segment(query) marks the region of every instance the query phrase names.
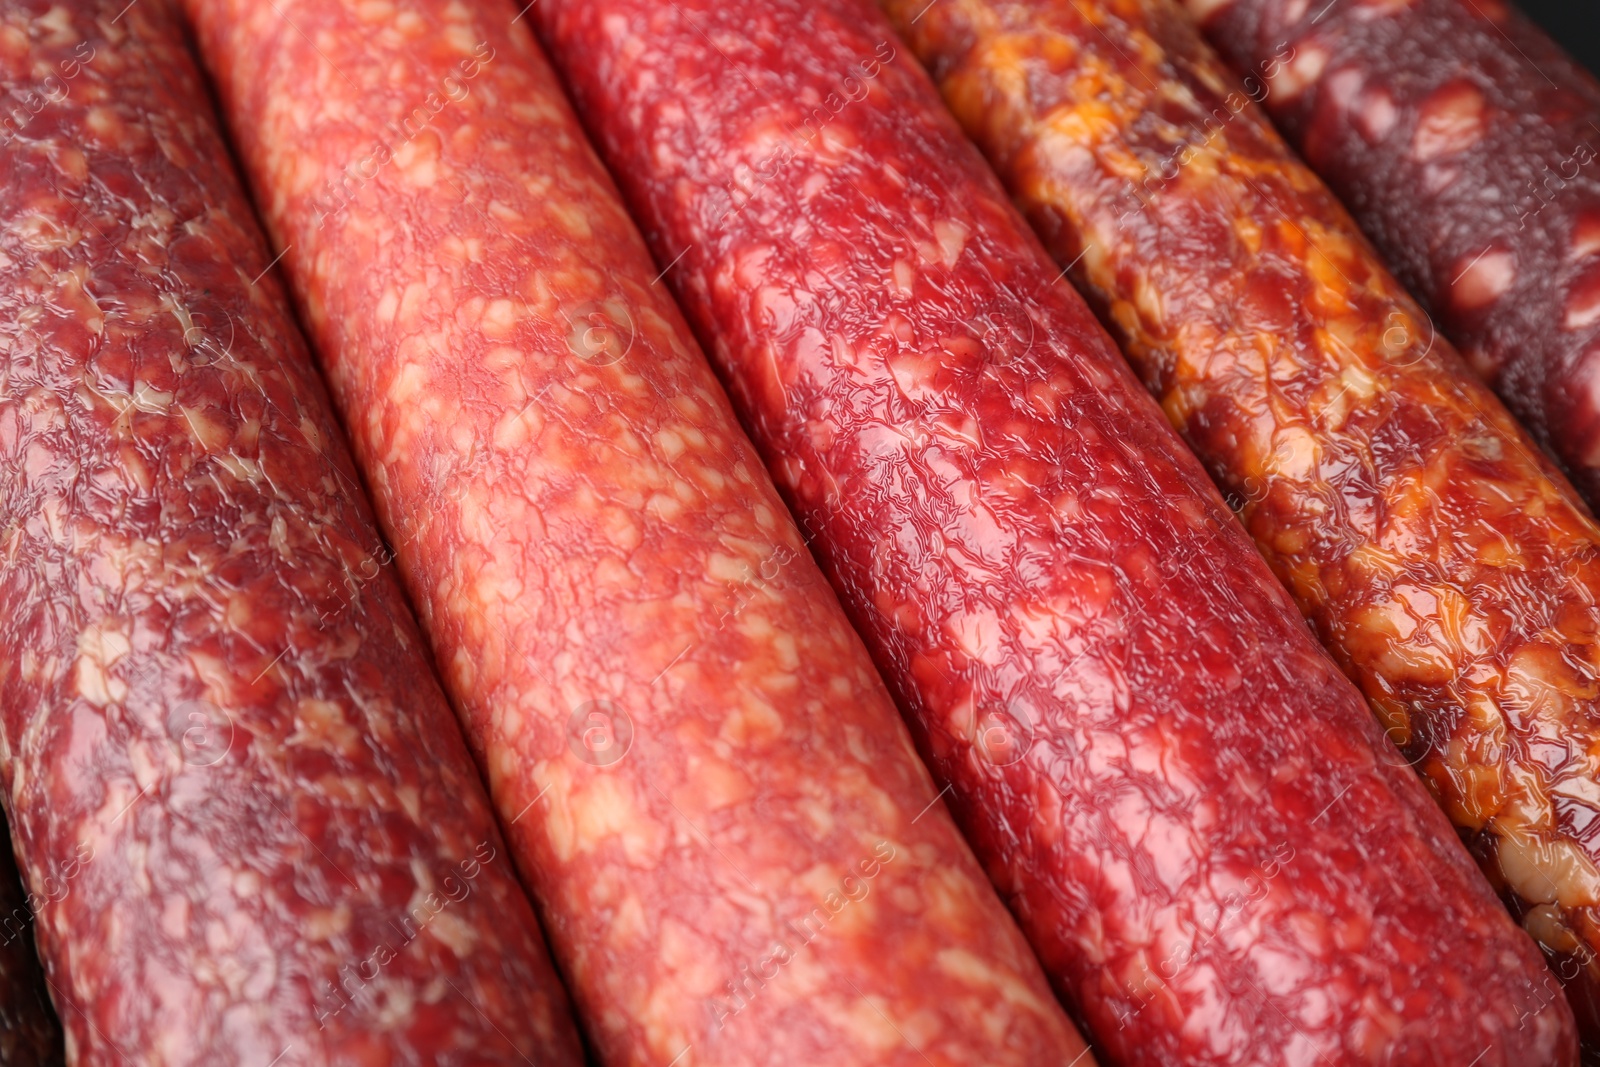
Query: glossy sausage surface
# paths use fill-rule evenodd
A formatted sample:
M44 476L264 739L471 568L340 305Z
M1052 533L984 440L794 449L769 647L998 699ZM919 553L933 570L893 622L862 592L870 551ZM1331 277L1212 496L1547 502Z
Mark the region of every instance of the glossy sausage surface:
M226 109L408 582L595 1048L606 1065L1059 1065L1090 1062L1025 942L950 820L883 686L754 453L515 5L499 2L230 0L193 6Z
M1443 330L1539 440L1561 460L1592 506L1600 505L1600 86L1596 79L1507 0L1187 0L1219 50L1242 72L1256 72L1279 56L1266 105L1295 146L1347 205L1406 285L1427 304Z
M689 314L903 708L974 845L1105 1062L1131 1065L1564 1063L1572 1027L1531 943L1508 920L1433 804L1303 622L1207 479L1029 230L880 13L857 0L543 0L530 10Z
M1276 135L1256 101L1277 93L1287 58L1240 84L1169 0L952 0L912 23L917 4L893 0L889 6L1053 253L1091 298L1175 426L1195 448L1308 618L1471 843L1495 884L1512 897L1526 928L1554 954L1563 977L1580 978L1600 937L1600 765L1588 753L1600 750L1600 529L1560 474L1392 277L1333 195ZM1590 996L1587 977L1572 992L1580 1006Z

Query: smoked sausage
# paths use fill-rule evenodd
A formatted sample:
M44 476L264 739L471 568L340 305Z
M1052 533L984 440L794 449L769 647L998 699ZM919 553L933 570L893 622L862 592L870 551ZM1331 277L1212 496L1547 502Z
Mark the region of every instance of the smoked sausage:
M1571 1064L1572 1020L1530 940L1520 934L1350 684L1326 656L1218 494L1000 188L879 11L861 0L542 0L529 10L695 326L892 687L968 835L1104 1062L1135 1067L1313 1064Z
M888 7L1057 259L1097 306L1141 376L1237 508L1259 548L1477 853L1528 929L1554 955L1580 1009L1592 997L1600 935L1600 769L1586 753L1600 749L1600 530L1565 480L1393 278L1332 194L1280 139L1255 101L1275 93L1274 67L1240 85L1171 0L947 0L914 22L917 0L889 0Z
M413 596L600 1060L616 1067L821 1064L902 1067L1092 1063L1027 945L948 816L887 693L738 423L515 5L486 0L197 0L190 8L239 146Z
M1566 469L1591 506L1600 506L1600 102L1600 83L1506 0L1187 0L1219 52L1270 90L1264 102L1285 134L1344 202L1408 288L1424 302L1467 360Z
M261 1067L582 1064L575 1025L480 781L399 586L388 572L360 578L379 541L347 452L234 170L177 13L166 0L18 0L0 10L0 80L12 100L38 93L43 103L0 149L0 781L50 987L64 1023L67 1061L81 1067Z

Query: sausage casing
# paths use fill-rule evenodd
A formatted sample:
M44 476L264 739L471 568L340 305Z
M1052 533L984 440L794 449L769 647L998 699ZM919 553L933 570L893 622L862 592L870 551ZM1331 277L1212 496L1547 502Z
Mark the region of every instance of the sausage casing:
M1557 954L1562 975L1575 979L1600 940L1600 786L1587 750L1600 744L1600 608L1600 531L1565 480L1392 277L1334 196L1280 139L1255 101L1277 93L1277 65L1240 83L1168 0L954 0L913 23L914 3L891 4L957 112L1060 261L1094 301L1146 383L1236 506L1262 552L1477 852L1496 885L1514 894L1526 928Z
M745 436L517 9L520 5L414 0L386 4L232 0L192 6L234 130L408 583L601 1061L642 1067L816 1063L895 1066L1070 1063L1084 1050L1037 964L943 807L886 692Z
M62 87L0 151L0 750L12 838L36 907L36 937L66 1033L67 1061L84 1067L519 1064L528 1056L566 1067L583 1062L568 1007L465 744L398 585L389 574L362 577L380 542L344 444L233 168L179 20L165 0L44 0L9 4L0 15L0 76L10 88L55 76Z
M1515 930L1439 813L1307 628L1206 477L1031 233L880 13L854 0L543 0L530 10L689 314L893 689L979 853L1105 1061L1123 1064L1247 1064L1471 1061L1486 1045L1502 1048L1484 1062L1554 1062L1571 1026L1530 942ZM1433 951L1444 943L1457 968L1441 969Z
M1507 0L1344 0L1332 5L1295 0L1187 0L1215 45L1241 72L1270 75L1265 103L1290 140L1346 204L1405 284L1426 304L1472 366L1546 447L1560 459L1592 507L1600 504L1600 104L1600 83Z

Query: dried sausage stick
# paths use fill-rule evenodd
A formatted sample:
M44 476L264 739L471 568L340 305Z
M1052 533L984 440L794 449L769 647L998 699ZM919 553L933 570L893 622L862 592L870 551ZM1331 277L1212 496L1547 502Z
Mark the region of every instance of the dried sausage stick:
M1600 506L1600 154L1600 83L1510 3L1500 0L1187 0L1219 50L1241 70L1271 74L1265 104L1293 144L1342 199L1409 289L1424 301L1474 369L1488 379L1509 407L1563 463L1592 506Z
M1572 1023L1531 942L1519 934L1430 800L1307 627L1187 450L1015 211L880 14L859 0L544 0L530 9L680 295L903 706L974 844L1105 1061L1127 1065L1571 1063Z
M378 540L345 447L234 171L177 14L165 0L20 0L0 12L0 81L13 99L38 92L46 101L0 150L0 767L20 865L37 907L36 938L66 1031L67 1061L86 1067L278 1067L581 1064L576 1028L472 761L398 584L387 574L359 577Z
M1171 0L947 0L913 23L917 0L888 2L970 134L979 142L1054 254L1103 313L1135 367L1233 502L1264 555L1471 843L1496 884L1514 894L1525 925L1552 953L1579 955L1557 965L1574 978L1600 945L1600 825L1593 825L1600 785L1587 751L1600 748L1600 529L1553 466L1393 279L1335 198L1279 138L1250 97L1270 91L1262 79L1240 87Z
M517 3L442 1L220 0L192 5L240 147L280 245L400 561L599 1056L607 1065L1022 1065L1091 1063L1031 952L942 806L886 691L734 416L530 33Z

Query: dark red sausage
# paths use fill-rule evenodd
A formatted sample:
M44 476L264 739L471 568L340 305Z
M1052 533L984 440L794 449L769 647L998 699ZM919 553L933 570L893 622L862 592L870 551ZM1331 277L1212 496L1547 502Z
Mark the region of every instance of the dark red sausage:
M1572 1025L1530 941L1514 928L1416 779L1381 735L1358 694L1327 659L1221 499L1022 220L879 13L858 0L544 0L530 9L681 298L892 687L968 834L1105 1061L1124 1065L1568 1064Z
M1600 83L1513 6L1499 0L1186 0L1216 45L1241 73L1266 76L1266 105L1289 138L1342 199L1400 276L1512 410L1563 463L1592 506L1600 503Z
M34 945L33 910L41 901L32 898L22 886L4 827L0 824L0 1067L57 1067L64 1063L62 1029L49 1001L44 977ZM64 883L52 889L65 891Z
M348 1065L399 1067L582 1063L567 1005L472 763L399 588L389 573L363 574L380 543L342 438L275 277L175 15L164 0L41 0L8 4L0 18L0 83L16 98L55 78L45 102L0 150L0 763L19 861L37 903L37 938L74 1065L157 1067Z

